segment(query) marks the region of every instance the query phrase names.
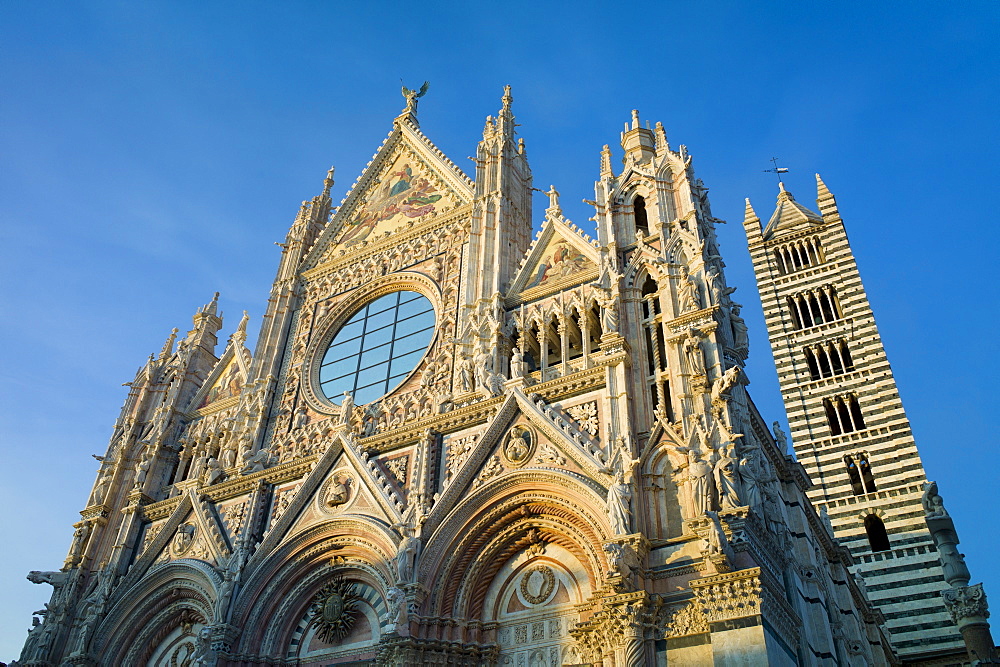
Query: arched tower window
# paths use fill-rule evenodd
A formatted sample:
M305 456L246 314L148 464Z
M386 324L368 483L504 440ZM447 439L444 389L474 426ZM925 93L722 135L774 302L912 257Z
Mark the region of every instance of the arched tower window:
M867 493L875 493L877 489L872 471L867 457L867 453L861 452L862 453L848 454L844 456L845 463L850 480L852 489L854 495L863 495Z
M674 419L671 405L666 353L663 333L660 328L659 316L660 312L658 292L658 286L652 277L647 276L642 287L642 322L644 333L647 363L646 370L646 382L651 403L654 409L663 411L670 420Z
M633 199L633 211L636 231L641 230L644 235L649 235L649 226L645 200L642 196L638 195Z
M852 456L846 454L844 458L851 485L853 494L856 495L863 495L864 493L860 472Z
M864 524L871 550L874 552L891 550L891 545L883 522L876 514L870 514L865 517Z

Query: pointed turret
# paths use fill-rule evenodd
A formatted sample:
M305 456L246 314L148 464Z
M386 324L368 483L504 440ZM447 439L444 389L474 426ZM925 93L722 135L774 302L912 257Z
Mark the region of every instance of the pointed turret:
M611 153L609 145L605 144L601 152L600 173L601 178L612 178L614 175L611 160Z
M751 243L759 239L761 235L761 231L760 220L752 206L750 198L745 198L745 211L743 225L748 239Z
M159 360L168 359L173 353L173 346L177 336L178 330L177 328L173 328L162 348L158 357Z
M840 220L839 211L835 198L826 185L819 174L815 174L817 185L817 205L820 213L825 221L830 221L835 219Z
M631 128L627 122L621 136L621 144L626 154L626 159L630 159L637 164L642 164L650 160L655 155L655 142L653 132L648 128L641 127L637 109L632 111Z

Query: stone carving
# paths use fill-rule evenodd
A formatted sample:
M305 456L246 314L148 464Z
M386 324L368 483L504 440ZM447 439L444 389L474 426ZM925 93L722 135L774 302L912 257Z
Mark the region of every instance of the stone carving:
M326 492L324 503L327 508L333 508L338 507L344 504L348 501L348 489L345 483L347 480L342 481L333 476Z
M942 595L953 620L958 623L964 619L988 618L989 614L986 596L982 584L942 590Z
M676 637L709 632L708 625L703 615L692 602L684 605L668 608L663 617L664 637Z
M354 402L353 397L349 391L344 391L343 398L341 403L340 422L350 428L354 410Z
M481 471L474 483L474 487L478 488L494 477L500 474L504 471L504 467L498 455L492 455Z
M942 497L938 492L938 487L936 482L932 481L925 484L922 500L922 504L926 518L932 518L945 517L950 516L945 508Z
M577 423L582 430L587 432L594 436L598 435L600 423L598 417L598 408L596 400L567 408L566 411Z
M309 611L310 619L317 629L317 634L321 640L329 644L337 641L348 635L356 620L356 608L360 598L355 591L355 585L347 582L342 576L336 575L332 582L323 587L313 598Z
M741 369L737 366L733 366L716 379L712 386L711 395L711 399L714 406L729 400L731 396L731 391L736 384L740 376Z
M404 114L416 114L418 102L419 99L426 94L429 88L429 82L425 81L419 91L402 86L402 95L406 101L406 105L401 113Z
M544 442L539 444L538 449L538 453L535 459L535 463L542 464L549 463L557 465L564 465L567 459L561 455L554 445Z
M619 577L624 580L630 579L632 575L639 572L641 568L641 564L636 553L629 545L616 543L611 542L604 545L603 550L607 553L610 570L608 574L609 577Z
M758 575L760 571L755 568L713 577L699 585L691 585L697 600L707 622L725 621L760 614L762 598L762 585Z
M152 463L152 458L147 447L143 453L141 458L135 469L135 481L133 487L136 490L141 490L145 482Z
M83 522L75 530L73 536L73 541L66 562L71 566L77 563L82 555L87 544L91 531L91 527L89 523Z
M242 529L247 513L248 501L241 501L225 507L222 512L224 521L232 536L238 535Z
M690 275L686 266L681 265L680 270L680 278L678 286L678 290L680 305L680 310L682 313L695 310L702 308L702 301L696 284L694 280Z
M701 345L702 336L695 328L688 329L687 335L683 342L684 349L690 371L694 375L704 375L705 371L704 355Z
M248 474L261 471L268 467L270 463L270 453L268 449L263 447L256 452L248 455L244 463L244 468L240 471L244 474Z
M502 450L504 459L509 465L516 466L521 466L529 461L535 449L535 439L531 430L523 426L516 426L511 429L508 435Z
M179 526L170 544L170 553L175 557L181 557L190 549L193 544L196 531L196 526L191 523L184 523Z
M539 605L546 601L554 589L555 583L555 576L551 569L544 565L537 565L526 570L521 577L520 590L521 595L526 602L533 605Z
M714 467L714 480L719 496L720 506L725 510L742 506L741 499L741 483L739 477L738 462L731 456L731 447L723 447L719 458Z
M603 334L619 333L619 319L617 301L617 297L613 289L609 289L595 288L595 297L601 309L601 323Z
M392 474L400 486L405 486L407 479L409 456L405 455L383 461L384 465Z
M448 441L447 467L446 472L446 478L449 482L454 476L473 450L478 439L478 434L472 434L463 437L453 438Z
M708 511L704 515L709 521L705 542L705 553L710 556L720 556L724 557L726 566L731 566L735 556L722 527L718 513L714 511Z
M408 622L408 601L404 590L398 587L394 586L388 589L386 594L387 612L390 623L397 632Z
M464 392L472 392L474 375L474 365L472 360L466 357L462 357L457 364L457 382L459 391Z

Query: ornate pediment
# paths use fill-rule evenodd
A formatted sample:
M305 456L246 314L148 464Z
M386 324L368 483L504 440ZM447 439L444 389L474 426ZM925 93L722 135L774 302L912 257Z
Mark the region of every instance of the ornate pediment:
M586 282L595 280L599 277L600 257L599 251L572 225L559 215L547 215L539 236L527 251L525 258L511 285L508 301L525 302Z

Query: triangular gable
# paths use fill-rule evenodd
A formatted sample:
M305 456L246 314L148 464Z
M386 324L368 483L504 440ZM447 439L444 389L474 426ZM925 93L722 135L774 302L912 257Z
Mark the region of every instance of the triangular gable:
M789 191L785 190L783 184L780 187L776 208L769 221L764 231L764 237L769 238L779 231L796 229L802 229L803 223L811 226L824 224L822 217L797 202Z
M243 387L248 381L248 373L250 358L250 353L241 343L231 340L225 351L192 400L190 410L202 409L223 400L239 396Z
M498 449L508 432L521 417L544 436L557 455L565 458L569 468L578 471L576 475L585 479L610 481L605 461L606 455L593 438L583 437L581 430L559 417L539 399L537 405L517 387L508 390L506 398L487 428L479 437L474 450L465 459L441 494L428 517L427 527L432 531L463 498L494 478L514 469L505 462ZM542 467L551 467L544 459L549 456L541 449L536 449L532 456L541 456ZM524 468L538 467L533 463L527 463Z
M331 247L354 247L380 239L409 224L471 202L473 198L472 181L452 162L417 128L405 119L398 119L389 135L357 180L333 216L304 265L307 268L318 265Z
M543 224L542 230L527 251L524 260L511 285L510 295L523 302L585 282L596 280L599 274L600 258L599 251L581 235L577 228L561 216L548 214Z

